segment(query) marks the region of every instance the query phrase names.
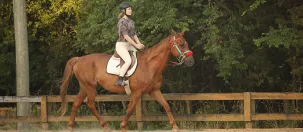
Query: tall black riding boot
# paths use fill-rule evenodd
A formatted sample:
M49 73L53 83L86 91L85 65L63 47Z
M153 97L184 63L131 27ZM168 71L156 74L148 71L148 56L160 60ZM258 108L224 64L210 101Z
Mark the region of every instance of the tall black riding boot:
M119 76L118 80L116 81L115 85L122 86L124 86L124 80L123 79L124 77Z

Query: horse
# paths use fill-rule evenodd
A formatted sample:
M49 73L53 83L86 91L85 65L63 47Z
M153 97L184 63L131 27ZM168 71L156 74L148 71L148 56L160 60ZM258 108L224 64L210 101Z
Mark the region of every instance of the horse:
M158 102L163 106L168 116L173 131L180 131L176 123L170 107L160 91L163 76L162 73L167 64L170 59L171 55L177 58L179 62L175 62L177 66L183 64L188 67L189 67L194 65L193 52L189 50L188 44L184 37L184 32L178 32L173 31L169 36L163 39L157 44L147 49L138 52L138 65L136 70L133 75L129 77L129 83L131 90L130 99L124 120L121 122L120 127L122 132L126 132L126 126L129 119L133 112L138 101L143 94L149 94ZM61 106L58 112L63 116L65 114L67 105L66 99L67 89L73 75L78 79L80 88L79 92L73 102L69 121L67 126L69 131L73 131L73 127L75 120L76 112L86 97L87 97L87 106L92 113L98 120L101 126L106 131L111 131L108 125L98 113L96 109L95 103L96 89L97 83L107 90L114 93L125 94L126 92L124 88L113 84L115 83L119 76L108 74L106 70L107 63L111 56L111 55L99 53L95 53L79 57L74 57L68 60L65 67L62 83L60 87Z

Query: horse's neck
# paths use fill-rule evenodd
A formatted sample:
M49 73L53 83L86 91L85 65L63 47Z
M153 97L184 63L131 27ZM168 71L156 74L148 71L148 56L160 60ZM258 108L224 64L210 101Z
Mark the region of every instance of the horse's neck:
M170 49L168 45L169 43L169 37L166 38L160 42L149 49L148 50L148 55L147 60L150 65L151 63L150 67L151 65L155 71L162 73L162 72L166 66L168 60L170 56Z
M149 61L155 58L156 57L161 57L161 54L163 54L167 52L168 50L167 41L164 40L160 42L149 49L148 48L149 52L148 50L149 54L148 59Z

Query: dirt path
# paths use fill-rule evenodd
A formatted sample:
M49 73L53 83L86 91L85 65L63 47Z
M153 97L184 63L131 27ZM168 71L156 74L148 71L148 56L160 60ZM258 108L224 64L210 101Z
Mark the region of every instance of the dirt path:
M283 128L281 129L210 129L192 130L180 130L180 132L303 132L303 128ZM75 129L74 132L103 132L103 130L99 129L84 129L86 130ZM173 132L169 130L163 130L147 131L143 131L131 130L127 132ZM69 132L65 130L53 131L55 130L53 130L41 130L41 132ZM6 131L2 130L0 130L0 132L21 132L23 131L10 130ZM119 130L113 130L110 132L122 132Z
M209 129L193 130L182 130L179 132L303 132L303 128L299 128L297 129ZM156 130L154 131L127 131L130 132L173 132L170 130ZM88 130L83 131L79 130L81 131L76 131L79 132L103 132L99 130L95 130L87 131ZM116 130L111 131L114 132L120 132L122 131Z

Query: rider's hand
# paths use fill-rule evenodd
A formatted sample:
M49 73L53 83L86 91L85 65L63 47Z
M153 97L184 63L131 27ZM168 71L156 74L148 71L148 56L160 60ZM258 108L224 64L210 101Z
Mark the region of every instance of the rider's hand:
M141 44L137 44L136 47L137 48L141 50L142 49L144 49L144 45L140 43Z

